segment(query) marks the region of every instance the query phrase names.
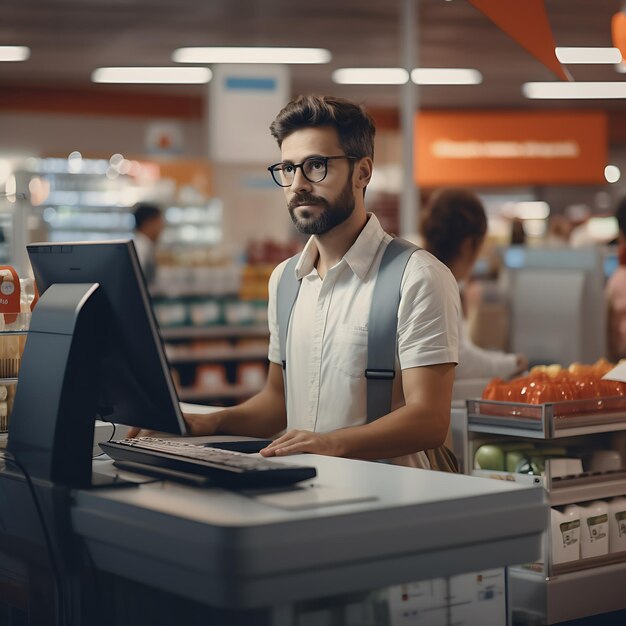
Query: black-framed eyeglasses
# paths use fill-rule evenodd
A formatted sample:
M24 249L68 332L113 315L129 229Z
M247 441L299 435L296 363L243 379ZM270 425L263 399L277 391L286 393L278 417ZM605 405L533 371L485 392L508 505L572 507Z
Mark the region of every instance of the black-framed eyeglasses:
M320 183L326 178L328 171L328 160L341 159L355 160L357 157L345 155L337 156L315 156L305 159L302 163L296 164L285 162L281 162L268 167L274 181L278 185L282 187L290 187L294 180L297 169L300 168L304 177L311 183Z

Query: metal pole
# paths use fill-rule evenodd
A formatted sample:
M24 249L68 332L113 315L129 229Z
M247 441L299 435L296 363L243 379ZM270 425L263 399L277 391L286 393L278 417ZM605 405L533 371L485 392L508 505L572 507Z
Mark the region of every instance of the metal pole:
M400 234L405 237L417 233L417 220L419 209L419 191L414 180L414 135L415 115L419 107L417 86L410 80L402 86L401 105L401 122L403 169L403 185L399 213ZM418 41L417 16L418 0L402 0L402 9L400 13L400 25L402 44L402 66L410 73L412 69L418 66Z

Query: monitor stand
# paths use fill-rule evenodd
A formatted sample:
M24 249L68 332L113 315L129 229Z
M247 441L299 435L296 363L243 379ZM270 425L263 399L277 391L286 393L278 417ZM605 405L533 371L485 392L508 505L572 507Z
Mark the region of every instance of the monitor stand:
M12 414L10 418L7 448L31 478L73 488L128 486L136 484L111 476L92 474L92 450L95 422L99 401L99 370L108 329L109 307L98 283L80 284L52 284L41 297L33 313L23 356Z

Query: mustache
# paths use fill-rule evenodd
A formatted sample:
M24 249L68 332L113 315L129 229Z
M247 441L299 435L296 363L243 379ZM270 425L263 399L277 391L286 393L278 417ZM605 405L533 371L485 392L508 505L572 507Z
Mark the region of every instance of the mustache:
M288 203L288 209L293 210L298 207L304 205L316 205L327 206L327 201L323 198L313 195L309 194L295 195Z

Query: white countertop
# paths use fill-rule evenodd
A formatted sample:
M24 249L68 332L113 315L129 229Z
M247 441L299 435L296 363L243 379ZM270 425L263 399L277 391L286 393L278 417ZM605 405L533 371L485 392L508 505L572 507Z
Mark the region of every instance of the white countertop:
M529 561L539 555L540 538L546 522L547 508L543 489L506 482L361 461L310 455L275 460L316 466L319 475L311 482L319 492L336 490L368 499L303 509L290 510L260 502L252 496L220 489L200 489L170 482L144 484L137 487L76 492L72 519L75 530L86 539L97 567L212 604L241 607L265 606L278 602L348 592L450 574ZM98 463L95 469L100 470L107 465Z

